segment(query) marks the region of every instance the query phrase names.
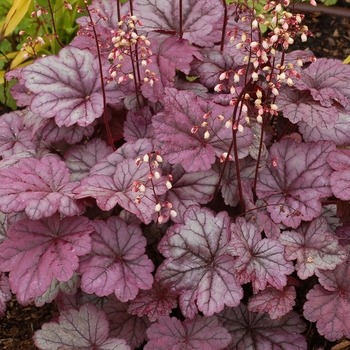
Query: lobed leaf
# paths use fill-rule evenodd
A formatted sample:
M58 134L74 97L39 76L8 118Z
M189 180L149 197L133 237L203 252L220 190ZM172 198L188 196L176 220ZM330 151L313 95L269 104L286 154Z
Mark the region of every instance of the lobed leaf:
M82 260L80 266L79 271L81 274L81 289L89 294L94 293L99 296L106 296L114 292L118 299L124 302L135 298L139 289L150 289L153 282L153 277L151 273L154 268L152 261L148 259L145 253L146 240L142 234L140 227L133 225L128 225L120 218L113 216L106 221L96 220L92 223L95 231L91 236L92 242L92 248L91 253Z
M125 303L118 301L114 294L108 297L108 301L104 303L102 307L107 316L110 323L110 336L125 339L127 343L132 349L139 348L143 342L147 339L146 330L150 326L150 322L146 316L141 317L133 315L127 312L128 307L128 303Z
M125 340L109 337L109 324L104 312L97 309L93 304L84 304L78 310L70 309L61 313L57 322L45 323L40 330L36 331L34 335L34 341L36 346L42 350L86 350L90 349L99 350L132 350L126 343Z
M156 279L165 285L169 285L171 290L180 293L180 306L183 316L193 318L199 309L206 317L222 310L225 305L234 306L238 304L243 295L242 289L235 279L234 258L226 253L226 246L230 240L229 219L227 212L221 212L215 216L209 209L192 206L184 213L184 224L176 224L168 229L167 233L158 245L158 249L166 258L157 270Z
M258 292L258 294L254 295L249 299L248 306L248 310L251 312L268 313L272 320L278 319L285 315L292 310L295 304L296 292L294 286L287 286L280 290L275 289L271 286L267 286L264 290Z
M50 156L51 157L43 157L41 160L33 158L24 158L19 161L16 168L8 168L0 170L0 175L1 179L0 186L0 210L5 213L18 212L24 210L29 219L36 220L45 217L49 217L57 211L64 215L70 216L82 213L84 208L81 203L73 199L74 195L71 193L77 184L69 182L70 175L67 167L64 162Z
M264 200L267 205L267 210L270 214L272 219L275 223L282 223L287 226L294 228L299 227L301 220L310 221L320 215L322 207L319 199L332 195L329 180L332 170L326 160L328 155L335 147L334 143L330 141L321 141L296 144L292 139L285 139L273 145L270 150L270 160L265 168L259 173L256 192L258 197Z
M302 322L300 318L296 313L292 312L276 320L271 320L269 316L265 314L260 314L249 312L246 306L241 303L238 307L232 308L227 308L222 312L217 315L219 319L232 336L232 341L227 348L230 350L268 350L272 349L285 350L307 350L307 345L305 338L300 334L306 330L306 325Z
M176 350L180 349L187 350L198 350L196 349L209 350L215 349L218 350L223 349L231 342L231 337L225 329L219 325L218 319L214 316L208 317L204 317L197 315L193 320L186 320L183 322L173 317L163 316L159 318L158 322L154 324L147 330L147 334L150 340L146 345L144 349L147 350Z
M153 117L152 122L156 137L162 144L162 154L171 164L180 163L187 172L204 171L209 170L215 161L215 156L219 157L228 150L232 141L233 130L224 126L226 121L231 120L232 108L229 106L222 106L209 101L204 100L196 96L193 92L187 91L180 91L169 88L165 90L165 108L164 112L159 113ZM244 128L243 132L236 133L238 154L239 158L244 158L249 152L248 148L252 142L252 131L248 128ZM209 115L208 123L208 127L201 127L204 120L205 115ZM224 120L220 120L216 117L220 115L224 116ZM197 132L190 132L195 127L199 127ZM206 139L204 136L206 131L210 134ZM178 118L173 118L174 114ZM233 151L231 156L234 157Z
M98 60L96 60L94 55L87 50L81 50L71 46L67 46L61 49L58 56L50 56L37 60L32 64L25 67L22 72L26 87L35 95L31 102L30 109L34 112L45 118L55 118L55 121L58 126L70 126L74 124L86 127L103 114L103 101L99 67ZM113 82L105 86L106 97L108 103L116 103L120 102L124 95L120 90L116 90L116 83ZM107 69L106 65L103 70Z
M266 238L262 239L255 225L242 218L238 218L235 224L231 224L232 237L227 246L227 252L233 256L238 257L234 262L234 266L236 273L237 279L241 284L251 282L255 293L266 288L267 284L269 284L280 290L287 284L287 275L291 274L294 270L292 263L286 261L284 257L284 247L278 240Z
M26 305L30 303L34 297L43 295L51 284L54 277L59 281L67 282L78 268L79 264L78 257L86 254L90 252L91 248L90 238L89 234L93 231L88 218L84 217L67 217L60 220L59 213L52 216L34 221L27 219L23 219L11 225L8 231L8 237L0 246L0 271L10 271L9 278L12 291L16 293L17 299L21 304Z
M348 257L346 250L342 247L340 245L337 238L334 234L329 232L327 220L321 216L308 223L302 223L300 227L295 231L283 231L279 238L280 242L285 245L285 258L288 260L298 260L295 268L300 279L305 279L313 275L316 269L323 270L332 270L338 265L345 261Z
M147 315L150 321L153 322L157 321L158 318L162 316L168 316L171 312L171 310L177 306L177 295L159 282L155 281L153 284L151 289L144 291L140 290L136 298L131 301L127 310L129 314L141 316Z
M183 38L190 42L200 46L209 47L220 40L221 30L220 24L222 20L223 12L223 7L220 1L192 0L187 0L183 2L182 14L183 24ZM179 4L170 0L165 0L160 2L156 0L137 0L134 4L134 13L140 18L142 18L143 28L146 31L156 31L167 32L178 35L180 31L178 18L175 14L179 13Z
M331 174L330 181L332 191L335 196L345 201L350 199L350 192L349 188L350 180L350 151L346 149L338 149L329 153L329 155L327 159L329 164L335 171Z

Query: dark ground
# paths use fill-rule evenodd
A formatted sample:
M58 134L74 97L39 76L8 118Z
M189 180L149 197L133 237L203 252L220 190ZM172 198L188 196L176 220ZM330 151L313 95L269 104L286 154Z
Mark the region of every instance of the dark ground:
M14 299L7 303L8 308L4 318L0 320L0 350L37 350L31 338L35 330L39 329L43 323L50 321L55 313L55 304L47 304L43 307L39 308L32 306L22 307ZM292 48L309 48L318 57L337 58L343 60L350 55L350 18L327 15L320 12L306 13L306 17L304 22L314 34L314 38L309 38L308 42L301 45L296 44ZM311 325L306 335L309 341L309 350L317 350L320 346L327 350L350 350L350 342L344 339L334 343L327 342L322 338L316 336L315 327ZM337 6L346 7L350 9L350 0L347 1L343 0L338 2Z

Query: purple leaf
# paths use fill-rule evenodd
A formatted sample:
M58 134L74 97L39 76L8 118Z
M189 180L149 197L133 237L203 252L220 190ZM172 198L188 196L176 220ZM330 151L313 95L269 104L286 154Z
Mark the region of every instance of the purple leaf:
M31 130L25 128L23 123L24 113L20 111L16 111L7 114L3 114L0 119L0 156L6 158L11 156L28 150L35 149L39 146L39 137L32 137Z
M71 295L75 295L80 285L80 276L75 272L72 277L67 281L59 281L53 276L51 284L44 294L35 298L35 306L40 307L47 303L51 303L58 295L60 291L66 294Z
M143 84L141 88L144 97L148 98L150 101L154 102L163 101L165 87L174 87L174 78L176 74L176 68L188 75L190 71L190 64L193 59L193 56L201 57L198 49L193 46L190 46L187 40L178 38L173 36L166 39L166 40L159 44L157 40L151 40L151 44L150 48L153 54L150 58L152 62L146 66L148 70L155 73L158 79L159 80L152 85L148 84ZM142 75L141 79L145 78Z
M103 309L105 312L110 323L110 335L114 337L125 339L127 343L132 349L139 348L146 339L147 338L146 333L147 328L150 326L150 322L146 316L142 317L134 316L127 312L128 303L123 303L117 300L114 295L110 295L108 301L103 305Z
M177 213L177 216L171 218L174 223L183 223L184 212L192 205L205 204L209 202L212 198L218 181L219 176L217 172L211 169L207 171L201 171L193 173L186 173L179 163L171 168L170 172L173 178L172 187L164 196L164 200L172 205L171 209Z
M103 210L107 211L113 208L117 203L127 210L134 214L147 225L152 221L155 213L155 207L158 202L158 196L163 194L168 191L166 184L168 181L166 177L161 176L161 170L158 168L159 179L148 177L151 172L149 164L144 162L137 165L134 159L125 159L116 166L113 177L104 175L92 175L83 179L80 186L74 190L75 198L83 198L90 197L95 198L98 206ZM105 163L109 161L108 157Z
M84 258L80 265L79 272L82 274L81 285L82 290L88 293L94 293L99 296L106 296L114 292L118 299L124 302L135 298L139 289L150 289L153 282L153 277L151 273L154 268L153 264L145 254L146 241L139 226L133 225L128 225L120 218L114 216L105 221L96 220L92 223L96 231L91 235L92 241L92 250L90 254Z
M302 223L300 227L295 231L283 231L279 238L280 242L285 245L285 258L288 260L298 260L295 268L300 279L305 279L313 275L316 269L327 270L332 270L347 259L347 255L346 250L339 245L337 237L332 233L329 232L327 220L321 216L308 223Z
M91 175L107 175L113 178L117 165L126 159L131 159L135 160L139 157L143 157L144 155L153 152L153 146L150 140L146 139L139 139L134 142L128 142L106 158L106 160L101 161L92 168L90 172Z
M85 350L89 349L100 350L131 350L124 340L115 338L109 338L109 324L104 312L97 309L93 304L85 304L80 307L79 311L74 309L70 309L60 314L58 322L45 323L42 327L42 329L35 332L34 337L35 345L42 350L60 350L64 349L79 350Z
M150 321L154 322L161 316L168 316L171 312L171 310L177 306L177 294L169 290L169 288L164 286L160 282L155 281L151 289L144 291L139 291L139 292L135 299L131 301L127 310L130 314L134 315L138 315L140 317L147 315Z
M184 214L184 224L177 224L169 228L166 235L159 244L158 249L166 258L157 271L156 278L166 285L169 284L172 290L180 293L180 306L182 313L185 317L193 318L199 309L206 317L222 310L226 306L237 306L243 295L242 289L235 279L234 258L226 254L226 246L230 239L229 217L225 211L215 215L207 208L190 207Z
M59 281L67 281L72 277L74 272L78 269L79 263L78 257L86 254L90 252L91 246L89 234L94 230L86 217L67 217L60 220L59 213L53 216L35 221L24 219L17 222L10 226L8 233L8 239L3 242L0 246L0 271L10 271L9 277L12 291L17 294L17 299L21 304L26 305L30 303L31 299L44 294L51 283L54 276Z
M250 313L245 305L241 304L237 307L233 308L227 308L217 316L232 336L232 341L228 347L231 350L248 350L246 349L263 350L277 349L284 350L307 350L307 345L305 338L300 334L306 330L306 325L302 322L300 318L296 313L292 312L276 320L271 320L269 316L265 314Z
M337 150L330 152L328 156L328 162L331 167L336 170L331 174L330 181L332 191L335 196L345 201L350 199L350 151L346 149L337 149Z
M16 105L19 107L24 107L29 106L33 97L29 90L25 87L24 82L24 78L23 80L22 73L23 67L21 68L13 69L7 72L5 75L7 81L11 81L12 79L16 79L19 81L15 85L11 87L10 92L11 90L11 94L16 101Z
M4 317L5 315L6 307L6 303L11 300L12 296L8 277L3 273L0 272L0 318Z
M45 157L40 160L33 158L25 158L19 161L17 167L0 170L0 175L1 179L0 186L0 210L5 213L18 212L24 210L29 218L33 220L51 216L57 211L64 215L70 216L82 213L84 208L82 204L74 200L72 191L78 184L69 182L70 174L68 169L64 162L59 160L55 157Z
M187 91L178 91L175 89L165 89L165 111L154 116L152 121L156 138L163 143L162 150L162 155L172 164L181 163L185 170L189 172L193 172L201 170L205 171L210 169L215 160L215 155L219 157L228 150L232 140L232 127L226 128L225 124L232 116L232 107L228 106L221 106L197 97L193 92ZM252 134L250 128L244 128L243 132L237 132L237 145L239 158L243 158L249 154L248 146L252 143ZM200 127L205 119L208 124L206 127ZM190 132L194 128L198 128L198 132ZM216 118L220 115L224 116L223 120ZM207 138L203 137L207 131L209 133ZM174 114L178 118L173 118ZM234 157L233 151L231 156Z
M58 127L53 119L46 119L40 134L45 141L54 142L58 142L64 140L70 144L74 144L79 142L85 137L91 136L95 130L94 126L95 122L87 126L81 126L77 124L74 124L70 126L64 126Z
M223 12L223 6L219 0L210 1L202 0L184 0L182 9L183 27L183 37L193 43L199 46L209 47L220 40L221 32L221 27ZM160 2L155 0L137 0L134 4L134 13L142 20L143 26L142 30L151 31L155 31L159 30L179 34L180 30L178 17L179 9L178 3L170 0L165 0Z
M327 107L332 106L336 102L340 103L344 107L348 108L350 95L349 91L350 87L350 83L348 77L350 74L350 67L342 62L341 60L335 59L320 58L315 62L310 64L307 68L302 71L301 79L295 80L294 85L298 90L309 90L314 100L320 101L321 105Z
M350 290L350 282L348 277L350 273L350 267L349 262L337 266L333 271L318 271L315 273L319 276L319 281L322 285L317 284L311 289L307 295L307 300L304 305L304 317L310 321L315 322L319 333L329 340L334 341L339 339L344 336L350 338L350 320L349 316L350 310L349 300Z
M204 49L200 51L203 57L199 57L193 60L191 64L191 70L190 74L193 76L199 76L198 81L206 87L212 89L219 83L224 83L222 92L229 93L230 87L234 85L235 87L239 84L234 83L234 73L241 67L234 63L233 57L229 55L225 55L218 50ZM230 76L222 82L219 78L222 73L227 71Z
M332 140L338 146L350 143L350 115L341 113L338 114L339 118L335 123L334 127L328 130L325 130L317 125L311 127L306 123L302 121L298 123L299 129L298 127L299 132L303 135L303 138L306 142L322 140Z
M158 322L154 324L147 330L147 334L150 340L143 349L148 350L177 350L181 349L186 350L195 350L199 349L204 350L217 350L224 349L231 342L231 337L225 329L219 325L218 319L214 316L210 317L205 317L197 315L193 320L186 320L183 322L173 317L163 316L159 318Z
M294 270L292 263L288 262L284 259L284 247L278 240L266 238L262 239L255 225L242 218L238 218L235 224L231 224L232 237L227 246L227 252L233 256L238 257L234 262L234 267L238 281L242 283L252 282L254 293L265 289L268 283L276 288L281 290L287 283L286 275L291 274Z
M296 292L294 286L287 286L280 290L275 289L271 286L267 286L265 290L259 291L258 294L251 297L248 304L248 310L252 312L264 313L268 313L271 319L278 319L280 318L292 310L295 304Z
M130 111L128 112L126 120L124 124L124 137L127 142L135 142L140 139L147 138L152 138L153 136L152 115L151 111L149 107L143 107L143 108L135 112Z
M87 126L92 123L95 119L101 116L103 112L103 101L98 60L87 50L81 50L71 46L67 46L61 49L58 56L48 56L37 60L32 64L25 67L22 74L27 88L35 95L32 100L30 109L34 112L45 118L55 118L55 121L58 126L70 126L76 123L81 126ZM108 103L117 103L125 96L122 92L116 89L116 83L112 82L105 86L106 96ZM107 63L103 70L109 69Z
M79 181L85 177L89 175L90 169L95 165L106 158L106 157L112 153L112 148L100 139L95 138L85 144L72 147L64 154L65 162L71 173L70 181Z
M221 191L224 201L226 205L235 206L239 203L238 187L235 162L229 162L227 165L223 174ZM246 157L238 162L239 163L240 175L241 179L253 179L255 174L255 170L257 165L255 161L250 158Z
M285 139L273 145L270 150L270 160L265 168L259 173L257 185L257 196L265 201L267 205L267 210L270 214L272 219L275 223L282 223L290 227L295 228L299 226L301 220L310 221L320 215L322 207L319 199L332 195L329 183L329 178L332 171L326 160L330 151L334 150L335 146L333 142L327 141L322 141L296 144L292 139Z
M283 116L289 119L294 124L295 124L301 121L305 122L308 126L313 128L315 127L325 131L334 128L339 117L339 112L335 106L322 106L319 101L315 101L312 97L309 91L301 91L287 87L282 87L276 101L279 108L283 113Z
M257 228L259 233L264 232L267 238L276 239L278 238L281 230L270 218L270 217L266 211L266 207L261 200L256 201L256 205L254 202L254 197L252 191L252 186L251 181L247 180L243 182L243 194L245 201L246 209L246 213L245 218L247 222L249 221L253 223Z

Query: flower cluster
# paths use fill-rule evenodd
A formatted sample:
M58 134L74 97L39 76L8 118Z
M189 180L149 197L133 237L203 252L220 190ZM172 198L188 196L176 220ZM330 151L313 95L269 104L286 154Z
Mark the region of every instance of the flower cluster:
M110 79L115 81L116 77L119 84L129 79L132 80L136 79L135 76L135 72L138 76L138 81L141 81L139 69L139 63L143 68L153 61L149 58L152 56L152 52L149 47L151 43L146 37L145 35L138 35L137 30L137 25L142 27L142 23L134 15L129 14L122 16L122 17L118 24L119 26L118 30L111 30L113 48L109 54L108 59L113 62L118 61L109 69ZM148 83L152 86L157 80L156 75L145 68L143 80L142 78L143 83ZM130 65L126 64L127 68L123 64L125 57L129 57L132 65L132 71L130 71Z
M241 68L236 71L224 71L219 76L220 83L215 86L214 90L220 93L223 89L225 80L229 81L230 76L234 75L233 83L229 88L233 97L230 104L234 106L238 103L239 119L245 118L248 123L253 116L259 124L265 120L278 114L278 107L275 102L282 84L293 86L293 78L300 78L299 67L289 62L284 62L284 53L294 41L296 35L301 35L302 41L306 41L308 36L313 35L306 26L301 25L304 15L291 13L283 9L282 4L271 1L264 6L264 10L273 16L268 21L264 14L256 15L255 10L245 13L239 20L243 23L251 23L249 31L239 31L237 27L226 34L230 37L229 42L235 45L236 49L243 52L243 61L250 68ZM267 36L262 36L260 28L261 23L271 29ZM245 80L245 92L240 88L242 76ZM297 64L303 65L300 59ZM237 91L242 91L238 96Z

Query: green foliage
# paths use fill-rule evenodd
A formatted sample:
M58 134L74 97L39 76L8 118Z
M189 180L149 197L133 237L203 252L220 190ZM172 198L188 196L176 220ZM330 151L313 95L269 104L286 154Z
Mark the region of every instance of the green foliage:
M84 0L69 0L73 10L69 10L64 7L64 0L25 0L26 2L19 0L2 0L0 3L0 102L14 109L17 107L8 89L16 82L14 81L9 84L4 84L4 76L7 71L30 63L37 57L44 54L47 55L57 54L63 45L68 45L74 38L78 29L78 26L75 21L80 15L77 11L77 6L84 7ZM39 36L45 40L45 45L37 44L34 51L31 47L25 48L30 57L25 56L26 51L21 51L23 45L31 41L35 41ZM41 16L31 16L32 12L36 12L41 8L47 10L48 14L43 10ZM26 31L23 35L19 35L22 30ZM58 40L54 37L58 35Z
M320 0L323 5L327 6L331 6L336 4L337 2L337 0Z

